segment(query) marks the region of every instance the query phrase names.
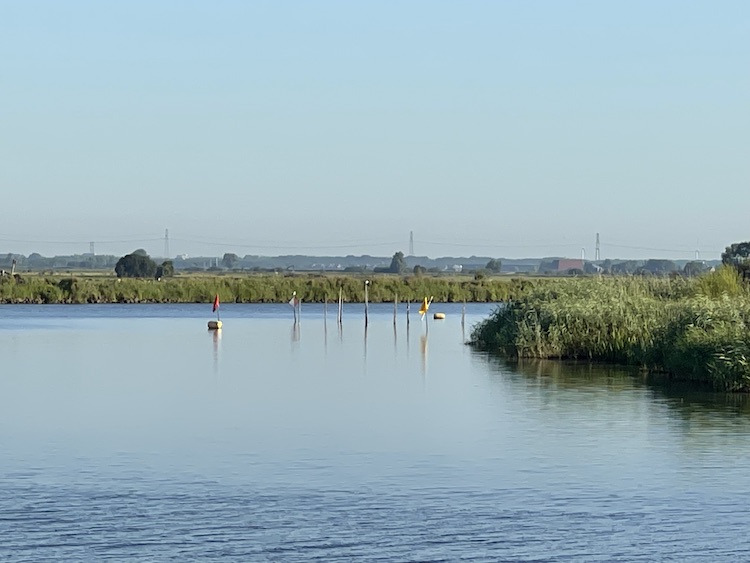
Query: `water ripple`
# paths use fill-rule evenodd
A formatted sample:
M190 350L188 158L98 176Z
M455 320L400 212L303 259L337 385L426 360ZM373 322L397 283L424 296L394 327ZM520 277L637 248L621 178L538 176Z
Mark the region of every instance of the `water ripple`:
M632 497L586 498L587 510L579 498L562 495L546 498L515 490L389 490L315 491L280 489L273 491L231 490L215 485L191 483L174 484L164 490L163 482L139 483L142 492L117 491L110 494L78 487L7 487L0 503L2 541L0 559L12 561L108 561L142 559L153 561L197 560L208 561L528 561L651 561L669 554L682 561L733 561L750 549L750 542L741 533L750 517L750 510L727 498L710 504L688 495L676 501L643 496L635 510Z

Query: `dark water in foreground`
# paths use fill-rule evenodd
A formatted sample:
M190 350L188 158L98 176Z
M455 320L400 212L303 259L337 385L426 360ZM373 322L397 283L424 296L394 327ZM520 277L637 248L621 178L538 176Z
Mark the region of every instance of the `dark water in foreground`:
M301 326L294 330L288 306L223 305L221 335L206 331L211 306L111 305L97 306L0 306L0 561L656 561L750 561L750 409L745 398L654 386L622 369L534 362L513 368L462 345L471 325L492 310L488 305L469 305L463 330L460 305L432 305L448 317L424 326L413 313L408 334L402 309L394 332L391 305L373 305L366 336L361 306L349 305L340 332L331 309L325 325L321 306L303 306Z

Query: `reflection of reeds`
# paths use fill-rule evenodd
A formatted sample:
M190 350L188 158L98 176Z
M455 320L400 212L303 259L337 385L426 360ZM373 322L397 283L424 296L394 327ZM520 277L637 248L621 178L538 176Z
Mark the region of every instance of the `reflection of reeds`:
M716 445L717 439L730 442L735 440L744 447L750 430L750 394L715 391L699 388L689 382L671 380L660 374L646 374L633 366L622 366L584 361L568 361L537 359L520 359L512 360L499 356L476 351L477 357L483 357L503 375L502 382L513 389L512 393L525 397L532 395L544 396L545 405L554 404L583 407L588 411L611 408L614 402L622 404L632 401L634 405L647 405L654 399L656 404L665 406L681 420L690 424L679 427L695 441L699 436L706 436L705 441ZM647 389L649 394L646 398L631 394L634 390ZM613 394L625 393L624 399L614 399Z
M711 383L715 388L733 390L750 390L750 296L738 280L728 281L725 272L719 271L717 280L699 281L633 278L573 280L539 286L507 306L497 309L490 318L478 325L472 332L471 341L479 348L498 351L509 357L532 358L580 358L636 365L667 372L677 378ZM717 296L717 286L730 288Z
M639 371L636 367L627 368L603 363L594 363L587 361L565 361L531 358L522 358L512 363L512 370L525 376L548 379L560 388L604 387L610 390L623 390L632 388L634 383L634 376L638 375Z

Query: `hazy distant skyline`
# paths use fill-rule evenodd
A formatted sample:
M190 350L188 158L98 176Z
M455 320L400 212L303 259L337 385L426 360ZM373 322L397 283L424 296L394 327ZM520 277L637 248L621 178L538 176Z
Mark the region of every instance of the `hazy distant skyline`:
M140 238L124 238L116 240L84 241L61 240L49 241L25 241L17 239L0 240L0 244L29 249L20 254L40 253L45 256L88 253L92 250L99 255L119 255L129 253L138 248L144 248L151 256L164 257L167 253L170 258L182 255L193 256L220 257L226 252L233 252L241 257L247 255L272 256L292 255L327 256L365 255L389 257L395 252L400 251L409 256L410 239L399 241L367 240L326 244L274 242L187 239L173 236L144 236ZM563 239L544 243L539 241L522 244L504 244L500 241L451 242L429 241L414 238L414 256L427 256L431 258L480 256L502 258L538 258L560 256L594 260L596 247L595 239L590 245L580 245ZM660 258L718 260L723 248L711 251L695 246L691 249L687 246L671 249L633 246L601 239L600 250L600 259ZM367 251L352 250L361 248L371 249ZM66 248L71 250L61 252L58 248Z
M63 254L88 252L91 240L100 254L123 254L141 246L157 257L163 253L164 228L170 229L170 255L266 254L385 255L408 250L409 232L414 230L415 254L434 257L471 254L514 258L558 255L593 258L596 232L601 233L601 258L692 258L697 248L704 259L716 259L727 244L750 239L746 210L750 208L750 5L745 2L511 2L251 2L72 2L0 2L0 252Z

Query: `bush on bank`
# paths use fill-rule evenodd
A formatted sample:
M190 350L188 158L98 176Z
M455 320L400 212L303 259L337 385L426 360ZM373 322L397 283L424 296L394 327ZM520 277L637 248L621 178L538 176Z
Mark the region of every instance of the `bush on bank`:
M711 384L716 389L750 392L750 293L733 268L722 268L695 280L642 278L592 278L560 281L531 288L526 294L499 308L472 331L471 343L481 349L495 351L512 358L549 358L572 359L581 358L641 366L649 370L663 372L676 379L693 380Z

